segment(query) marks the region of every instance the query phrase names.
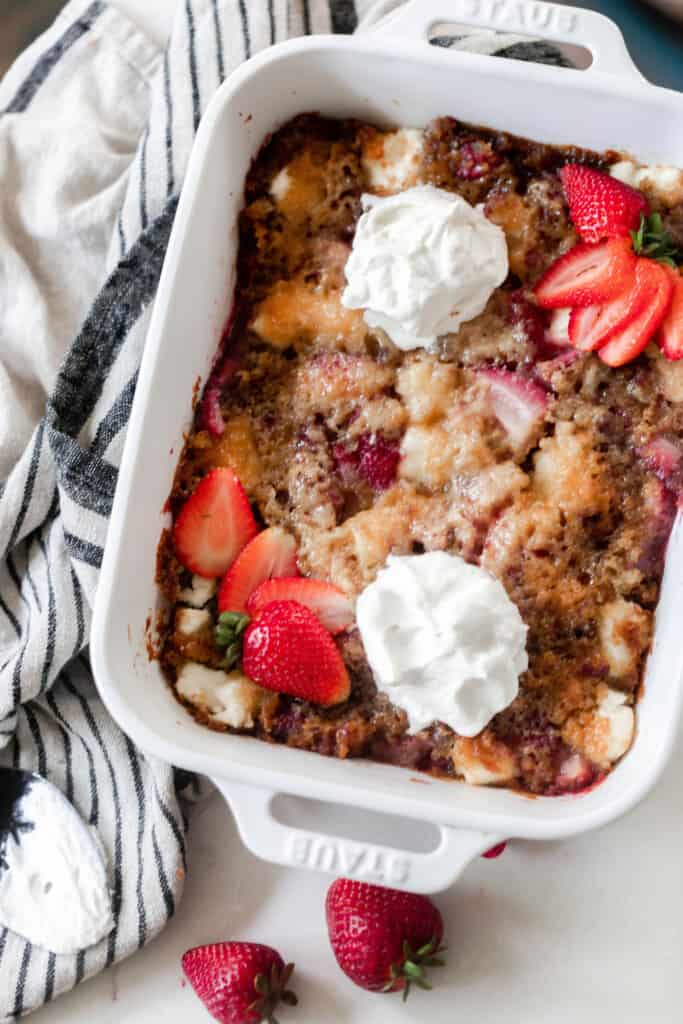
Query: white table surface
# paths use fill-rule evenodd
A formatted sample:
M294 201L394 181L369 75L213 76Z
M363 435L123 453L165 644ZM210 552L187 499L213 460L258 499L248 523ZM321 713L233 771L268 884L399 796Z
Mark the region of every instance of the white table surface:
M233 937L271 943L297 963L298 1011L284 1010L281 1021L303 1024L425 1024L453 1024L457 1021L492 1024L675 1024L683 1020L683 741L658 787L639 809L602 831L562 843L513 843L499 861L476 861L450 891L436 898L446 921L449 966L438 973L433 993L416 992L404 1006L397 997L370 995L354 987L337 969L327 942L323 908L327 877L263 864L243 849L228 810L217 794L194 810L189 845L189 878L179 913L157 940L132 959L109 970L31 1017L35 1024L199 1024L210 1019L182 978L179 956L191 945ZM169 29L176 0L115 0L160 40Z

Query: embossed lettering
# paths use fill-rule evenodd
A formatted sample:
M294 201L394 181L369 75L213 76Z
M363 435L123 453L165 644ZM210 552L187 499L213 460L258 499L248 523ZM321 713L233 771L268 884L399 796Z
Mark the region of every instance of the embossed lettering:
M539 29L545 28L550 29L552 26L554 13L552 9L535 5L530 8L526 8L522 5L520 12L523 19L525 11L528 11L528 27Z
M309 861L310 851L310 841L307 837L298 835L292 832L288 837L285 852L287 858L296 864L303 866L307 865Z
M479 18L492 24L532 33L536 31L555 32L561 35L572 35L577 31L580 14L575 11L550 7L543 3L514 2L514 0L460 0L459 7L465 17ZM457 14L454 10L453 17L457 21Z
M321 870L329 872L334 872L336 868L337 854L337 847L332 843L317 843L314 848L313 865Z
M340 845L338 849L339 857L341 868L346 875L358 875L366 851L362 848L355 848L345 845Z
M388 855L376 848L353 845L331 840L323 841L317 838L291 832L287 837L285 844L285 858L297 866L304 866L332 873L342 872L346 875L391 884L404 884L410 875L411 865L409 859Z

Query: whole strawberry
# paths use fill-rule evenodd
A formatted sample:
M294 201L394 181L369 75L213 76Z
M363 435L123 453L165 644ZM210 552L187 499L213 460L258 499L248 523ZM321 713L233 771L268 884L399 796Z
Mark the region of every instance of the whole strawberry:
M426 968L444 965L438 954L442 952L443 922L440 912L429 898L347 879L337 879L329 888L326 900L327 926L332 949L341 969L358 986L371 991L388 992L402 990L405 1001L412 984L424 989L432 988L426 977Z
M189 949L182 957L182 968L190 984L209 1012L221 1024L257 1024L262 1021L277 1024L274 1012L279 1003L295 1006L298 998L286 988L295 965L285 964L280 954L269 946L248 942L222 942Z

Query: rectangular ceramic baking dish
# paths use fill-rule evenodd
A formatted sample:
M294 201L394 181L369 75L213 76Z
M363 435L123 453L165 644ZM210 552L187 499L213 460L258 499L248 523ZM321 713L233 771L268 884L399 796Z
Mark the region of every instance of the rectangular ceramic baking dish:
M240 736L215 733L195 723L174 700L156 662L147 657L145 622L158 611L159 598L154 580L156 549L168 516L164 509L185 432L191 422L193 385L199 376L205 382L232 299L238 218L247 168L266 135L296 114L311 111L415 127L445 113L552 143L627 150L641 159L683 166L683 95L648 85L634 68L617 27L599 14L546 3L493 0L413 0L356 37L312 37L281 44L246 63L218 90L202 122L193 151L163 271L138 382L100 580L92 637L92 661L101 695L117 722L142 749L181 767L211 776L230 804L246 845L261 857L426 892L446 888L470 859L503 838L556 839L599 827L632 808L657 781L674 742L683 688L683 651L680 616L683 605L683 528L680 514L670 543L664 584L633 749L601 786L583 796L531 799L510 791L471 787L364 760L341 761ZM441 838L435 849L422 853L288 826L274 816L273 797L281 793L397 815L438 826ZM594 57L590 70L579 71L499 59L428 46L429 30L446 22L490 27L587 46Z

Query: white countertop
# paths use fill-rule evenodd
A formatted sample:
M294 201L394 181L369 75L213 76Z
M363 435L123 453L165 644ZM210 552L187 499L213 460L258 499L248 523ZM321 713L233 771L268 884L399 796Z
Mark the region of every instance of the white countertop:
M299 1009L281 1013L281 1024L426 1024L456 1024L674 1024L683 1018L683 743L655 792L634 812L600 832L562 843L514 842L498 861L477 860L451 890L435 898L445 916L449 966L436 972L433 993L414 992L405 1007L397 997L370 994L354 987L338 970L326 939L324 898L329 878L300 870L276 868L258 861L241 846L228 810L217 795L195 809L190 835L189 879L179 913L156 942L124 964L113 968L33 1016L36 1024L199 1024L210 1019L181 977L180 956L189 946L232 937L270 943L297 963Z
M237 836L230 814L218 795L194 809L190 840L189 880L178 914L158 940L127 962L113 968L33 1016L36 1024L192 1024L210 1020L189 987L183 984L179 956L191 945L233 937L270 943L295 962L299 1009L282 1011L282 1024L364 1024L371 1020L380 1024L452 1024L456 1021L499 1024L674 1024L683 1018L683 742L657 789L635 812L598 833L563 843L513 843L499 861L480 860L468 868L458 884L436 899L445 917L449 967L436 973L433 993L414 992L405 1007L396 996L371 995L355 988L337 968L327 942L323 908L327 877L263 864L246 851ZM168 30L176 0L115 0L160 40Z

